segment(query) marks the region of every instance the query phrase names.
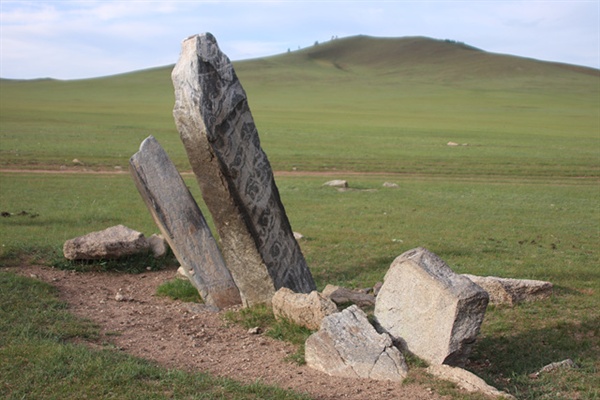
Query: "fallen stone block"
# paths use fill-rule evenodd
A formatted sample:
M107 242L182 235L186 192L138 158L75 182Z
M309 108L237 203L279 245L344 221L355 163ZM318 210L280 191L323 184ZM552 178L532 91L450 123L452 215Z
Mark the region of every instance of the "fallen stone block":
M455 273L435 254L423 248L417 248L406 252L395 259L385 276L383 285L377 297L374 315L379 325L410 352L430 363L435 364L463 365L478 334L483 320L489 297L487 293L468 279Z
M497 397L508 399L516 399L515 397L505 392L499 390L492 386L487 384L484 380L472 373L461 368L449 366L449 365L438 364L429 366L426 371L437 378L455 383L460 388L468 392L477 392L482 393L488 396Z
M269 161L261 147L257 130L250 111L246 94L228 57L221 52L213 35L208 33L192 36L183 41L180 57L172 73L175 94L174 119L204 200L212 216L220 237L224 257L241 294L245 306L270 302L276 290L284 286L298 293L308 293L317 288L295 238L280 198Z
M139 232L122 225L117 225L101 231L94 232L72 239L66 241L63 246L63 253L66 258L70 260L88 260L115 259L138 254L148 253L150 249L147 239L143 234Z
M296 293L287 288L281 288L274 295L272 301L273 312L276 318L285 318L293 322L298 325L306 327L311 330L315 330L319 329L323 318L338 311L337 306L328 298L315 291L308 294L300 293Z
M308 366L332 376L336 376L352 378L366 378L401 382L407 376L408 370L404 357L397 348L393 346L392 340L389 335L378 333L368 320L366 314L354 304L341 312L333 314L324 318L320 330L309 337L305 344L305 358Z
M375 304L375 296L357 291L338 286L328 284L324 289L322 293L325 296L331 299L335 304L340 305L350 303L358 305L360 307L373 307Z
M519 279L503 278L490 276L484 277L467 274L462 274L467 278L484 289L490 295L490 304L499 305L503 304L513 306L521 302L526 302L539 300L547 298L552 295L553 287L552 283L544 281L535 280Z
M130 158L130 171L139 192L154 220L168 242L174 254L205 303L220 309L242 303L239 291L223 259L222 255L201 211L174 165L156 139L150 136L141 143L140 150Z

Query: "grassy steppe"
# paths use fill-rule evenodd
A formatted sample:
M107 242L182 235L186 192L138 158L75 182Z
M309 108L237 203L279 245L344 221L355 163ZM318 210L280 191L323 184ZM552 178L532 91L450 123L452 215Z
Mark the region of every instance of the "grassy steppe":
M364 288L381 280L392 260L403 251L423 245L442 257L456 272L549 280L556 285L556 295L550 300L510 308L490 307L469 367L492 384L523 398L598 398L600 355L600 209L600 79L598 71L482 52L460 44L416 38L397 40L359 37L339 40L276 57L235 63L236 70L246 90L264 147L276 171L296 169L299 176L280 176L276 179L293 228L307 236L301 245L320 289L328 283ZM168 67L117 76L81 81L0 81L0 167L6 169L78 169L101 170L127 166L127 161L147 135L154 134L181 170L190 168L171 117L173 98ZM0 262L9 265L20 254L34 254L47 261L59 257L62 243L69 238L120 223L149 234L157 231L128 174L42 174L2 172L0 176L0 210L14 214L0 219ZM571 357L580 368L531 380L528 376L545 364ZM353 190L342 193L320 185L332 178L348 179ZM202 199L192 177L185 177L196 199ZM396 182L400 188L382 188L383 181ZM301 175L309 171L321 171L325 176ZM86 166L72 167L74 157ZM468 146L447 147L450 141Z

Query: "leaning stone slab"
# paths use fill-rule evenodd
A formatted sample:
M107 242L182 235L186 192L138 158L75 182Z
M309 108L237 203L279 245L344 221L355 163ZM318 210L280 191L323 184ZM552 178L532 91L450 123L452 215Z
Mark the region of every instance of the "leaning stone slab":
M272 301L273 312L276 318L285 318L293 322L298 325L306 327L311 330L315 330L319 329L323 318L338 311L336 304L326 297L315 291L308 294L300 293L296 293L287 288L281 288L274 295Z
M412 353L432 364L445 364L461 366L465 362L479 332L488 302L488 294L468 279L455 273L435 254L423 248L417 248L406 252L395 259L385 276L383 285L377 297L375 309L375 317L381 327L396 339Z
M484 277L467 274L462 274L467 278L487 291L490 297L490 304L498 305L503 304L513 306L521 302L526 302L539 300L547 298L552 295L553 286L550 282L535 280L519 279L503 278L490 276Z
M515 397L505 392L499 390L494 387L487 384L484 380L472 373L461 368L440 364L442 365L432 365L427 368L426 371L437 378L455 383L460 388L468 392L477 392L482 393L488 396L497 397L507 399L515 399Z
M194 273L189 273L190 280L198 290L205 303L220 308L241 304L240 294L226 265L201 211L174 165L156 139L150 136L141 143L140 150L130 158L130 171L138 190L155 221L183 268Z
M340 312L333 314L324 318L319 331L313 334L305 342L305 358L308 366L332 376L337 376L351 378L368 378L378 380L401 381L407 376L408 368L403 356L397 348L393 346L390 335L378 333L368 320L366 314L355 305Z
M139 232L122 225L117 225L98 232L94 232L72 239L66 241L63 246L63 253L66 258L70 260L85 260L116 259L137 254L148 253L150 249L148 242L144 235Z
M298 293L308 293L317 288L293 233L279 195L270 164L260 145L259 136L250 111L246 94L227 56L221 52L213 35L207 33L190 37L183 41L181 55L172 73L176 101L173 112L177 127L206 204L211 213L220 236L224 257L239 289L245 305L269 303L277 288L286 287Z

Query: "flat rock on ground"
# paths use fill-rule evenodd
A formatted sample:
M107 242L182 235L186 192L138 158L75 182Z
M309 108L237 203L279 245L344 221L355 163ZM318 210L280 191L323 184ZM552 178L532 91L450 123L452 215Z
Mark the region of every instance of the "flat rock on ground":
M397 398L416 400L449 398L435 394L428 388L414 384L403 385L398 383L365 379L352 379L332 377L304 366L300 366L284 360L286 356L296 351L292 345L261 335L249 334L245 328L224 322L222 313L198 312L191 304L155 296L156 289L161 283L175 278L176 270L172 269L133 275L121 273L79 273L32 265L26 265L21 267L3 269L47 282L58 288L61 300L68 303L70 312L78 316L90 319L101 327L101 337L91 347L107 342L129 354L154 361L166 367L199 372L207 372L215 376L228 377L247 384L257 381L307 394L316 399L356 399L385 400ZM119 290L129 301L116 301L115 297Z

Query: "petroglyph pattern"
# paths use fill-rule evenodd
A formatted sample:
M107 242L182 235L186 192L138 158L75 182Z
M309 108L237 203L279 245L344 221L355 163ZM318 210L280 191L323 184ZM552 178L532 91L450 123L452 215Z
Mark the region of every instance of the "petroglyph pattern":
M256 296L270 298L278 288L287 287L297 292L307 293L315 289L315 284L298 245L295 239L277 189L269 161L261 147L258 133L249 108L246 94L227 56L220 51L215 38L210 34L191 36L183 42L181 55L172 75L176 98L174 117L193 169L201 188L203 197L212 214L222 240L224 256L243 297L249 303L262 302L266 299L249 299L248 292L257 290L242 282L249 281L265 286L261 281L265 276L265 269L272 282L261 290L270 293Z

